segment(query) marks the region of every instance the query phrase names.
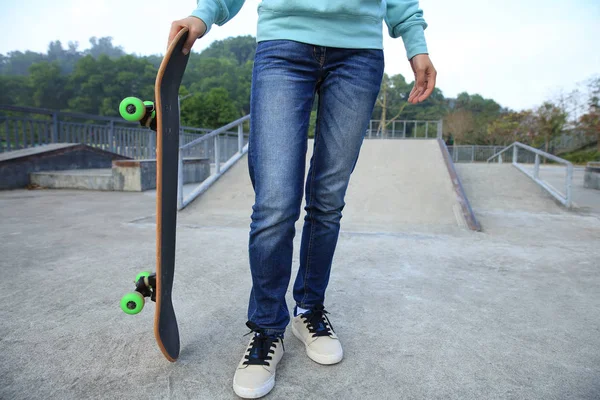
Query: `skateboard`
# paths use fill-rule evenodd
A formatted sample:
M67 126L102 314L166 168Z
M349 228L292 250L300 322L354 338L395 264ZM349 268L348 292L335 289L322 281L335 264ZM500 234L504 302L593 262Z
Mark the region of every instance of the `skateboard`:
M144 101L134 97L127 97L120 103L119 110L122 117L129 121L139 121L141 125L156 131L157 156L156 207L156 272L147 271L141 272L135 277L135 290L122 297L120 304L123 311L128 314L136 314L142 311L147 298L156 303L154 318L154 335L160 350L169 361L174 362L179 357L180 345L178 325L172 302L172 292L175 264L179 138L180 127L178 98L180 85L190 56L182 54L182 49L189 32L184 27L170 44L157 73L155 85L155 104L151 101Z

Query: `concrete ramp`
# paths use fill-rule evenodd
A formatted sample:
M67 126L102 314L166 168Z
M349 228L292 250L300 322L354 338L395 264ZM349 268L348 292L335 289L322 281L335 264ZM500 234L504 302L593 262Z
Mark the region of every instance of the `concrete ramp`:
M476 229L468 212L468 203L464 197L458 194L457 178L453 179L453 165L448 163L438 140L365 140L346 195L346 206L343 213L342 229L346 231L382 233L415 230ZM247 169L247 159L243 158L205 193L180 213L182 223L206 226L248 226L254 197ZM311 139L307 156L307 170L312 152L313 142ZM302 214L298 224L302 222Z
M367 140L364 144L346 196L347 205L344 214L344 226L346 230L361 230L390 232L412 228L459 227L469 228L471 216L466 198L461 194L458 179L455 175L450 159L444 156L443 144L436 140ZM476 220L471 229L478 230Z

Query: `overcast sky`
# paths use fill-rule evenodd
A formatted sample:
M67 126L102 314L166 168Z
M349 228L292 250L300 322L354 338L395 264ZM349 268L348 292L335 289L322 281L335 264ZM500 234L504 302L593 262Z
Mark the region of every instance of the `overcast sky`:
M570 91L576 84L600 73L600 0L506 0L487 3L481 0L421 0L421 6L429 26L426 32L430 55L439 74L438 85L446 97L453 97L463 91L494 99L502 105L516 110L533 107L563 91ZM78 0L0 0L0 53L4 54L16 50L45 52L50 41L60 40L66 48L68 41L77 41L81 50L89 47L89 38L111 36L114 45L121 46L127 53L146 54L162 54L165 50L171 21L188 16L197 4L194 0L149 0L139 1L105 0L86 1ZM196 43L194 50L199 51L215 40L233 36L249 34L255 36L258 0L247 0L239 14L223 27L215 26L207 36ZM384 27L386 72L390 74L402 73L409 81L413 79L401 39L390 39Z

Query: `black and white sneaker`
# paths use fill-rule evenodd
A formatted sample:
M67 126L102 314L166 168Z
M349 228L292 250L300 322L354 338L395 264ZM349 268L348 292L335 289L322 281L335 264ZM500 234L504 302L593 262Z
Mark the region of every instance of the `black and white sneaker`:
M304 343L307 355L314 361L320 364L334 364L340 362L343 357L343 350L339 339L334 331L323 306L318 306L293 318L292 323L292 332L300 341Z
M280 337L269 336L252 324L248 323L254 335L251 339L241 360L236 370L233 380L233 389L238 396L244 398L258 398L267 394L273 389L275 382L276 368L284 353L283 339Z

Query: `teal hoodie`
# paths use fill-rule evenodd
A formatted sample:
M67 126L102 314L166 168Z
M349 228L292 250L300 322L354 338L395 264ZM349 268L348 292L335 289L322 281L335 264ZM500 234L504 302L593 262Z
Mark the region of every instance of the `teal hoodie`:
M424 35L424 31L427 26L417 0L262 0L258 7L257 41L280 39L287 39L322 46L346 48L383 48L383 21L387 26L389 35L394 38L402 37L408 58L428 52ZM244 4L244 0L198 0L197 7L191 15L201 19L207 26L207 34L213 24L221 26L234 18Z

